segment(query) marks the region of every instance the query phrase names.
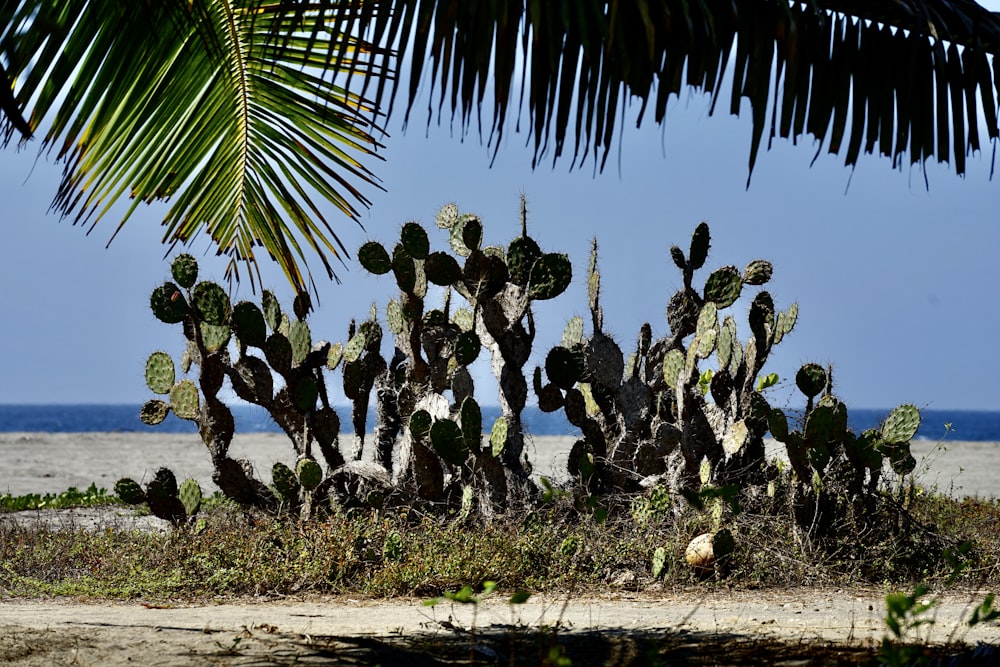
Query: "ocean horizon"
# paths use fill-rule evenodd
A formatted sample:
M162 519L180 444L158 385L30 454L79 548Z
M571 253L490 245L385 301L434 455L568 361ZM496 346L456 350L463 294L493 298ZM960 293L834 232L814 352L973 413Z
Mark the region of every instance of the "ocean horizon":
M159 426L149 426L139 421L140 404L0 404L0 432L25 432L68 433L79 432L194 433L197 429L193 422L182 420L172 414ZM922 420L917 439L926 440L981 441L1000 441L1000 411L921 410ZM536 407L526 407L522 414L526 432L536 436L576 436L580 431L568 422L562 412L544 413ZM281 432L264 408L248 404L235 404L230 406L234 414L237 433L258 433ZM850 408L849 413L851 428L858 432L878 426L888 413L890 409L862 409ZM499 406L482 406L484 428L488 430L500 413ZM351 406L334 406L340 417L343 431L350 430ZM374 409L368 412L369 431L374 423Z

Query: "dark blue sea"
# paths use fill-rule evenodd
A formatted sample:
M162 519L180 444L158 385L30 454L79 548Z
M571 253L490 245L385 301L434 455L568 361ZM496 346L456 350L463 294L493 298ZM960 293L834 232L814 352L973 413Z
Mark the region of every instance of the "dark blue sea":
M0 405L0 432L196 432L194 424L177 418L171 414L161 425L150 427L139 421L139 405ZM965 441L1000 441L1000 412L948 410L923 410L918 439ZM546 414L534 408L527 408L522 415L528 433L539 436L577 435L579 431L568 423L561 412ZM235 405L233 409L238 432L281 432L263 409L253 405ZM849 411L852 427L856 432L879 425L889 410L853 409ZM500 413L499 408L483 406L483 424L488 428ZM350 428L350 407L339 407L338 411L344 431ZM374 414L369 413L369 430L374 423Z

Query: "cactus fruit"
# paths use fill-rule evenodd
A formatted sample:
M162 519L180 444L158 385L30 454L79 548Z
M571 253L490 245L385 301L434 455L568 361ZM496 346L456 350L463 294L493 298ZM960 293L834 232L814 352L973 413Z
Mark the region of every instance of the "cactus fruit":
M202 490L199 485L194 479L188 478L181 483L177 491L177 495L188 517L194 516L199 511L203 498Z
M178 286L171 282L166 282L152 291L150 298L150 307L155 317L164 323L171 324L182 322L188 315L189 309L186 299Z
M146 362L145 377L146 383L150 390L157 394L167 395L175 382L175 368L174 363L170 355L162 351L158 351L151 354Z
M392 260L382 244L374 241L369 241L360 247L357 254L358 260L362 267L369 272L375 275L382 275L388 273L392 268Z
M429 240L426 232L421 225L415 222L408 222L403 225L400 236L401 243L409 255L415 259L419 260L423 260L427 258L429 251Z
M164 401L157 399L153 399L144 403L140 410L140 418L143 423L152 426L162 423L168 414L170 406Z
M813 363L807 363L800 368L796 374L796 384L800 391L810 399L823 391L827 383L827 375L825 370L820 365Z
M531 297L538 300L545 300L553 298L563 293L572 281L572 266L566 255L555 253L547 253L539 258L532 266L529 276L528 290Z
M729 307L739 298L743 282L737 269L732 266L727 266L714 271L706 280L704 288L704 301L715 303L717 308L722 309Z
M198 390L193 381L185 379L175 384L170 391L170 407L177 416L182 419L193 420L197 418L199 414L200 402Z
M888 444L893 445L907 443L916 435L920 422L920 415L918 409L912 405L903 405L892 410L883 423L881 430L883 440Z
M204 281L196 284L192 292L192 298L195 310L199 318L203 321L213 325L222 325L228 323L231 308L229 299L222 287L213 282Z
M171 272L172 276L182 288L190 288L195 284L198 274L198 265L196 259L189 254L184 253L177 256L173 261L171 265Z
M138 483L129 478L122 478L116 482L114 489L118 497L127 504L132 505L140 504L146 501L146 494Z
M322 480L322 469L318 463L311 459L302 459L297 464L296 471L299 482L304 489L311 491L315 489L319 485Z
M235 334L242 344L259 348L264 348L267 336L267 330L264 316L260 309L252 302L242 301L234 306L232 316L232 323Z

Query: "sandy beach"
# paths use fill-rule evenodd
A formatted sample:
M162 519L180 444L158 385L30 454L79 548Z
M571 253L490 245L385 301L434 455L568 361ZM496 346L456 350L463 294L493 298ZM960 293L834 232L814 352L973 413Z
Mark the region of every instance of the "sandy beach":
M161 465L171 468L179 479L193 477L207 490L214 489L211 479L212 468L207 451L196 434L76 433L0 433L0 492L18 495L30 493L58 493L70 487L85 488L92 483L110 490L119 478L148 479ZM911 450L918 461L918 478L925 487L934 487L953 496L1000 497L1000 477L994 473L1000 463L1000 446L994 442L939 442L924 440L913 442ZM270 479L269 470L275 461L293 463L292 447L284 435L273 433L237 434L230 451L233 458L246 458L253 463L261 478ZM574 437L534 437L528 444L528 454L536 474L558 480L564 476L565 461ZM771 443L769 454L781 456L781 446ZM350 443L350 435L341 437L342 447Z

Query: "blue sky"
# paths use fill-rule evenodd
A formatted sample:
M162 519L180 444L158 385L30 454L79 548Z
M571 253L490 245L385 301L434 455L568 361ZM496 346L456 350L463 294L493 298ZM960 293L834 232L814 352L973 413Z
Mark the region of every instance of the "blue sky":
M505 243L518 234L518 197L523 191L529 202L529 230L545 250L569 253L577 273L569 292L537 308L539 364L570 316L587 314L584 275L591 238L599 240L606 328L628 349L643 322L650 321L656 336L666 334L665 305L681 280L668 255L671 243L687 248L692 228L703 219L711 225L713 243L702 281L711 269L763 257L776 267L769 288L780 309L798 301L801 312L796 330L775 349L767 368L787 380L769 392L774 405L797 405L802 401L789 379L803 362L834 363L837 393L852 407L884 408L907 402L929 408L1000 409L1000 356L994 353L999 327L1000 233L995 206L999 184L989 181L992 146L968 164L968 177L958 178L944 166L928 165L929 192L919 170L893 171L887 160L865 156L852 174L839 157L824 155L810 168L815 145L776 140L773 149L760 155L749 191L746 186L750 117L708 116L706 97L688 94L671 104L667 126L626 127L604 173L594 175L590 165L569 173L569 161L533 169L525 135L508 134L492 169L489 151L474 136L461 141L445 128L413 121L404 135L400 115L391 122L384 163L371 162L387 191L367 190L375 205L363 214L363 227L339 218L340 237L352 251L369 238L392 244L402 222L425 221L434 246L442 250L447 240L432 224L436 211L449 201L484 218L487 243ZM158 348L179 355L184 346L179 329L157 322L148 311L148 293L168 275L156 207L140 212L105 250L116 221L107 218L89 236L47 210L57 185L59 166L37 156L37 142L23 151L0 151L5 236L0 250L0 311L5 326L0 337L0 403L139 403L150 397L141 375L147 355ZM394 284L350 264L339 271L343 284L322 284L318 312L310 318L315 339L344 340L350 317L365 318L372 301L383 311ZM202 238L189 249L201 262L203 276L221 278L225 267ZM278 270L268 266L264 278L286 302L291 295ZM481 403L494 402L485 364L479 370ZM734 306L736 321L745 321L746 297ZM236 298L252 298L249 281L238 286Z

